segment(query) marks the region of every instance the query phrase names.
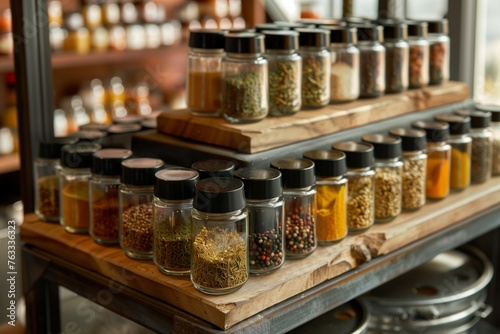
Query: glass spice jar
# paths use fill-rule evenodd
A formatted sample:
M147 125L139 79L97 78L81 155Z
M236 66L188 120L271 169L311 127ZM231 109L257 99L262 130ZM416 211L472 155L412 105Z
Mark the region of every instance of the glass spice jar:
M426 147L427 160L426 189L426 198L435 200L444 198L449 195L450 187L451 146L448 144L449 136L449 127L448 123L442 122L433 122L417 121L412 124L413 128L424 130L426 133L427 146Z
M225 48L226 56L222 61L222 76L223 80L222 97L222 113L225 119L231 123L245 123L256 122L264 118L268 115L268 61L262 56L265 51L264 38L263 34L249 33L229 33L225 35Z
M315 184L317 192L316 199L316 224L318 244L325 245L337 242L345 238L348 234L347 219L347 179L344 177L347 171L346 163L345 161L346 157L343 152L335 150L313 150L304 153L304 157L313 161L315 165L316 184Z
M429 41L427 40L428 26L426 22L414 21L407 21L408 29L408 42L410 46L409 61L409 84L410 88L419 88L426 87L429 83Z
M92 30L102 26L102 14L101 9L99 4L91 2L88 2L83 5L82 9L82 13L84 20L84 24L88 29Z
M205 160L202 160L195 162L190 167L195 170L199 173L201 179L213 177L233 177L233 173L235 168L235 164L229 160L219 159L209 159Z
M385 93L399 93L407 90L409 86L409 45L407 41L408 35L407 24L400 22L393 22L389 23L384 23L384 45L386 49L386 82Z
M357 29L352 27L349 28L337 26L321 26L321 29L328 29L330 32L330 43L329 48L331 60L330 97L331 102L335 103L353 101L360 97L360 51L355 45L357 42Z
M348 231L351 234L359 233L368 229L374 224L375 218L375 205L374 198L375 172L373 169L374 157L372 144L350 141L346 141L332 144L332 149L343 151L346 155L347 172L346 176L348 183L347 217Z
M153 227L153 207L152 207L155 177L155 173L164 167L163 160L150 158L132 158L122 162L121 184L119 188L119 205L120 227L119 232L120 246L128 257L135 259L151 259L153 255L153 240L154 236Z
M90 221L89 190L89 180L91 176L92 154L100 149L100 145L87 142L64 146L61 151L61 168L59 174L60 204L60 223L68 233L88 233Z
M489 128L491 120L491 112L475 110L470 111L466 110L459 110L454 113L463 116L469 116L471 120L471 128L470 135L472 139L471 158L471 183L476 184L486 182L491 178L492 170L492 161L493 139L492 133Z
M285 252L287 258L302 258L308 256L317 248L316 213L316 194L314 168L314 162L308 159L283 158L271 162L271 167L277 169L281 172L282 176L283 195L285 203L285 238L286 248Z
M472 139L469 134L471 121L470 117L448 114L444 114L442 115L436 115L434 119L439 122L445 122L449 124L450 137L448 141L451 146L450 187L451 190L459 191L464 189L470 185L471 173L471 155Z
M330 38L330 33L328 30L301 28L296 30L299 34L299 53L302 58L302 67L301 92L302 108L318 108L327 105L330 101L330 80L331 62L330 53L327 48Z
M492 175L496 176L500 175L500 106L494 105L477 105L474 107L478 110L491 112L492 116L491 119L490 128L489 128L492 133L493 140L492 147Z
M383 134L369 134L362 136L362 140L373 145L375 161L374 163L375 175L375 223L382 223L390 221L397 217L402 212L402 194L403 162L401 161L402 147L402 141L400 138Z
M110 0L103 2L100 7L101 9L101 16L103 24L109 26L115 25L120 23L120 7L117 2L117 0Z
M302 58L297 52L299 47L298 40L299 33L295 31L281 30L264 30L266 51L265 56L268 62L268 81L269 115L274 116L285 116L294 114L300 110L302 104L301 99L302 63Z
M450 39L448 35L448 19L443 19L438 21L432 21L428 22L428 36L430 52L429 65L429 84L434 85L441 84L449 80L450 45Z
M395 128L388 131L392 135L401 138L402 142L403 175L402 188L402 208L405 210L416 210L424 206L426 199L426 178L427 156L424 152L427 144L425 131L408 128Z
M191 30L189 38L189 45L190 49L187 55L187 77L186 84L187 106L188 111L194 115L201 116L219 116L221 108L222 80L222 60L224 56L224 36L222 31L198 29L200 30Z
M48 221L59 222L60 216L60 198L59 177L58 175L60 167L61 150L64 145L74 144L78 141L74 138L60 137L47 142L41 142L39 146L39 155L34 164L34 177L36 181L35 194L35 213L41 220Z
M249 235L249 255L250 273L256 275L268 274L282 267L285 256L285 243L284 200L282 195L281 174L278 170L271 168L246 167L237 170L234 176L242 181L244 185L246 204L248 215L249 227L248 231Z
M99 244L110 244L119 242L119 192L121 169L121 165L122 161L132 156L132 151L124 149L118 149L110 148L99 150L93 154L93 162L91 170L92 176L89 182L90 222L90 226L89 233L95 242Z
M66 25L68 32L66 39L64 40L63 47L65 51L75 52L77 53L84 54L89 52L91 47L91 43L89 30L84 26L84 21L82 15L79 13L73 13L68 15L66 19Z
M362 25L357 26L358 42L357 46L360 51L360 97L365 98L379 97L385 93L385 65L385 48L382 44L384 39L383 34L383 27L376 25Z
M243 181L233 178L216 177L201 180L196 183L192 214L192 238L191 280L196 289L204 293L218 295L231 293L241 288L248 279L249 275L248 240L248 219L245 200Z
M155 179L153 207L154 243L153 259L160 272L173 275L186 275L190 273L191 255L191 213L193 205L194 189L199 176L195 170L181 167L171 167L156 172Z

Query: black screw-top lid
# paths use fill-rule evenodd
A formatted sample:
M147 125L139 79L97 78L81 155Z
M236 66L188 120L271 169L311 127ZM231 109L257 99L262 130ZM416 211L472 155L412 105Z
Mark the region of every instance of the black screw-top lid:
M265 53L264 35L257 33L229 33L225 35L225 51L229 53L242 53L246 54Z
M303 18L295 22L306 24L308 25L311 24L315 25L316 27L325 26L346 26L346 23L341 20L335 19L319 19L307 18Z
M374 25L370 24L368 25L356 25L357 31L357 35L358 41L366 41L383 42L384 38L383 26L379 25Z
M300 47L315 47L320 48L325 47L329 44L330 36L330 30L311 28L300 28L294 30L299 33L299 43Z
M346 161L346 156L343 152L336 150L312 150L304 153L304 157L313 161L315 165L315 173L317 177L338 177L342 176L347 172Z
M384 39L387 40L389 39L396 40L402 39L405 40L408 38L408 28L407 24L403 22L393 21L385 21L381 24L383 24L384 30Z
M40 142L39 147L39 157L49 159L61 159L61 150L63 146L68 145L74 144L78 142L78 138L66 137L57 137L48 142Z
M315 24L310 23L308 24L300 22L277 21L276 21L272 22L277 26L295 30L297 29L306 28L314 28L316 27ZM265 30L267 29L262 29Z
M88 124L81 125L79 126L79 130L82 131L96 131L107 132L107 130L109 127L109 125L107 124L95 123L86 123Z
M61 150L61 165L65 167L72 168L90 168L92 165L92 154L101 149L101 146L97 144L89 142L79 142L75 144L67 145L63 146Z
M178 167L169 167L156 172L155 176L154 195L159 198L166 200L185 200L194 198L194 191L196 182L199 180L199 173L193 169Z
M108 134L112 135L115 134L120 134L137 132L141 130L142 128L141 124L129 123L131 124L114 124L108 127Z
M235 168L235 164L229 160L217 159L210 159L198 161L192 164L191 168L197 171L200 175L200 179L203 179L213 177L232 177Z
M411 128L396 128L389 130L389 133L394 136L401 138L402 142L402 147L403 151L409 152L416 151L421 151L425 149L427 144L426 136L426 132L424 130L420 130Z
M281 172L278 170L273 168L245 167L246 168L241 168L235 171L234 176L239 179L244 183L245 196L247 199L262 200L275 198L281 196L282 192L282 187Z
M488 111L472 110L471 111L467 110L459 110L455 111L456 114L462 116L469 116L471 120L471 128L476 129L481 129L489 127L492 117L492 113Z
M402 141L400 138L383 134L368 134L363 136L362 135L362 140L373 145L374 149L374 157L378 159L393 159L400 158L402 153Z
M236 211L244 208L246 204L243 181L235 178L219 177L215 177L213 178L209 178L198 181L195 186L195 193L193 203L193 207L201 212L210 213L226 213Z
M449 137L449 127L448 123L444 122L436 122L416 121L411 125L415 128L424 130L426 132L426 136L427 142L433 142L435 143L448 141Z
M411 36L424 38L427 37L428 31L428 26L427 22L419 21L405 21L408 27L408 35Z
M123 161L122 164L121 183L128 185L139 186L150 186L154 185L155 181L155 173L164 167L164 163L161 159L147 158L133 158Z
M223 49L225 40L224 39L224 32L219 30L200 29L190 30L189 41L189 47L193 48L208 49Z
M263 24L259 24L254 27L256 32L259 33L260 33L266 30L271 31L276 31L289 30L289 27L283 26L277 25L279 24L269 23L261 23Z
M445 19L434 21L428 21L428 32L431 33L443 34L447 35L448 33L448 20L444 18Z
M110 148L102 149L98 151L93 154L92 173L99 175L107 175L111 176L113 175L120 176L121 174L122 164L121 166L122 161L131 157L132 155L132 151L126 149Z
M91 130L84 130L80 131L74 132L69 135L71 137L77 138L79 140L77 141L97 142L97 143L103 139L106 135L106 133L101 131Z
M288 189L296 189L305 188L315 185L315 179L314 162L308 159L284 158L271 161L271 167L277 169L281 172L282 176L282 182L283 188Z
M353 27L330 26L320 26L320 29L325 29L330 31L330 43L336 43L357 44L357 28Z
M498 105L484 105L476 104L475 107L476 110L491 112L492 116L491 121L494 122L500 122L500 106Z
M332 146L333 149L341 151L345 153L346 157L346 163L348 168L367 168L373 166L374 160L374 149L372 144L352 141L346 141L344 142L334 143Z
M462 135L466 134L470 132L471 125L471 121L470 117L450 114L443 114L441 115L437 115L434 117L435 121L448 123L449 127L449 131L451 135Z
M266 50L298 50L298 39L299 33L295 31L291 30L279 31L265 30L261 32L265 35L265 44Z

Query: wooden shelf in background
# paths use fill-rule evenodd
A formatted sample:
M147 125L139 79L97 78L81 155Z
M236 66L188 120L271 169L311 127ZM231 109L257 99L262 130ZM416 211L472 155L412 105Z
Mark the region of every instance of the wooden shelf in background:
M0 155L0 174L3 174L19 170L20 168L20 158L18 153L10 153L12 154Z

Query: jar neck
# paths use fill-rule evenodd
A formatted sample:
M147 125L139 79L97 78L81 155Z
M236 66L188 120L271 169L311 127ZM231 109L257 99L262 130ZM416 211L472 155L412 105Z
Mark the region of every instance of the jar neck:
M260 53L228 53L225 55L229 58L240 59L245 60L252 60L257 59L262 57L262 54Z
M244 208L234 211L226 212L221 212L213 213L205 212L195 208L193 208L193 210L194 212L207 217L219 218L222 216L228 216L226 217L234 216L238 216L243 214L244 212L245 214L246 209Z
M196 48L192 48L191 51L193 53L199 54L214 55L218 55L222 56L224 53L224 49L210 49Z
M414 151L403 151L403 157L413 157L418 156L423 154L425 152L422 150L418 150Z
M291 49L293 50L283 50L269 49L265 52L268 54L275 55L291 55L296 54L297 50Z
M177 200L165 199L158 197L155 196L154 198L162 203L162 204L174 206L183 206L187 208L189 207L190 208L192 207L193 199L185 199Z
M354 46L354 44L352 43L331 43L330 46L330 48L346 48Z
M247 197L246 201L248 205L255 205L267 203L268 204L273 204L277 205L281 203L283 200L282 196L278 196L280 197L276 197L267 199L248 199Z

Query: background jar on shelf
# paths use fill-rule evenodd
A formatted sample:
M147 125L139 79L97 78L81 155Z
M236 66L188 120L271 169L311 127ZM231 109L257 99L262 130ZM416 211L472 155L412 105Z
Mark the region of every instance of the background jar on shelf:
M409 84L410 88L419 88L426 87L429 83L429 42L427 38L428 26L426 22L416 21L407 21L408 29L408 42L410 47L409 58Z
M450 52L450 39L448 35L448 19L443 19L438 21L428 21L428 38L430 46L429 73L429 84L434 85L441 84L449 80Z
M399 93L408 89L409 85L409 45L407 41L408 35L407 25L402 22L384 22L384 45L386 49L386 85L385 89L386 93Z
M500 106L494 105L477 105L474 107L478 110L484 111L491 112L491 119L490 128L489 128L492 133L493 140L492 147L492 175L496 176L500 175Z
M385 91L385 68L386 64L385 59L385 48L382 44L384 38L382 26L374 25L358 25L357 28L358 42L357 46L360 51L360 97L365 98L369 98L382 96Z

